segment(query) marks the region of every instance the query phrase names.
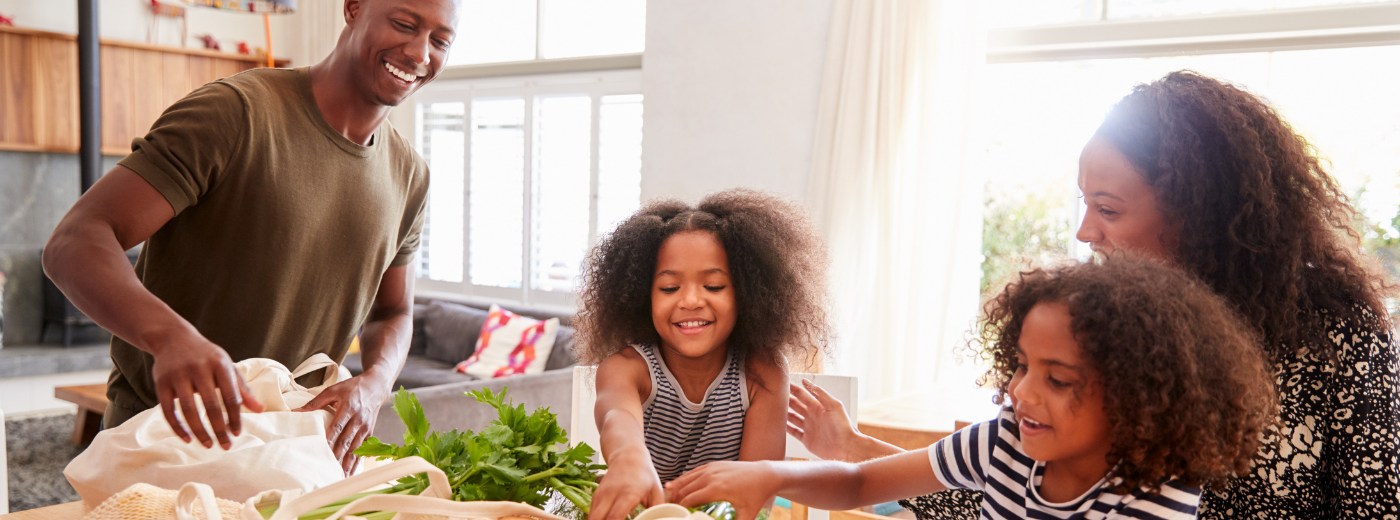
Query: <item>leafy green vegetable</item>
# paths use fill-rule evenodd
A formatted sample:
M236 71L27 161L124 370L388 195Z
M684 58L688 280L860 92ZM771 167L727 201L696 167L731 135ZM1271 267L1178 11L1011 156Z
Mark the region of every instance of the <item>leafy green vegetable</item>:
M689 510L695 512L701 512L706 514L715 520L738 520L737 515L738 514L732 503L725 501L717 501L700 505ZM768 520L770 512L768 508L763 508L758 514L756 520Z
M388 444L371 436L354 452L361 456L391 459L418 456L442 470L451 484L453 499L460 501L508 501L521 502L542 508L556 492L568 501L560 508L574 511L554 511L560 515L586 516L598 478L596 472L606 467L592 462L595 450L583 442L569 449L567 434L558 423L556 415L544 407L526 414L523 405L512 406L505 401L506 391L497 394L488 389L466 393L477 400L496 409L499 416L479 433L458 431L433 432L415 395L402 389L393 396L393 407L406 426L403 445ZM321 520L357 498L378 493L419 495L430 485L425 474L403 477L394 486L352 496L302 516L299 520ZM361 515L367 518L391 518L393 514L386 512ZM276 510L274 505L260 511L266 519Z
M737 513L733 506L730 502L720 501L703 504L691 510L705 513L715 520L735 520Z
M526 414L524 406L505 403L505 389L500 394L484 389L466 394L496 409L499 416L479 433L468 431L431 432L421 406L413 394L400 390L394 397L394 409L407 426L403 445L391 445L371 436L355 453L362 456L395 459L417 455L445 471L452 486L454 500L501 500L527 503L541 508L556 491L585 515L598 480L595 472L605 467L591 462L596 450L584 443L568 448L567 434L557 421L557 416L545 407ZM398 483L409 485L412 493L419 493L428 486L426 475L402 478Z

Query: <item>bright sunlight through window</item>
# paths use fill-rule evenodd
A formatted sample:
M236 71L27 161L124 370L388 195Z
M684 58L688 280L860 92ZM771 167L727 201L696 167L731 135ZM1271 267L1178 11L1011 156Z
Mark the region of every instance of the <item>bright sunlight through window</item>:
M432 169L432 184L421 258L420 287L520 302L571 305L584 256L597 238L639 207L642 103L637 72L615 72L553 77L547 81L527 80L442 81L424 90L419 105L419 147Z
M1136 84L1154 81L1172 70L1190 69L1231 82L1265 98L1316 147L1332 174L1366 217L1359 225L1367 251L1378 256L1394 276L1400 272L1400 127L1400 68L1387 65L1400 62L1400 46L1351 47L1178 56L991 64L984 72L985 100L972 130L981 142L971 154L975 167L988 172L983 239L983 294L1023 267L1068 255L1087 257L1088 249L1073 238L1082 209L1076 184L1079 152L1111 106ZM1267 2L1239 1L1109 1L1109 16L1156 16L1237 11L1265 5L1296 6L1301 0ZM1019 2L1036 5L1042 20L1064 20L1087 3L1066 0L1053 2ZM1309 5L1358 2L1312 0Z

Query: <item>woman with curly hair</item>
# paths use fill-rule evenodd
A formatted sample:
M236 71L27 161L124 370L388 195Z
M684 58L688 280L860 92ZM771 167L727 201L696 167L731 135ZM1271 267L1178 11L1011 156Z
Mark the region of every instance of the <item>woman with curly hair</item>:
M575 320L581 362L596 365L596 416L604 459L610 468L594 495L589 518L622 519L637 506L666 502L661 485L710 460L780 460L785 452L784 420L787 400L787 361L796 358L809 359L826 349L829 332L825 310L825 250L799 207L778 198L749 190L731 190L707 196L695 208L672 199L651 203L623 222L592 250L584 269L581 311Z
M1239 88L1186 70L1138 87L1115 106L1084 149L1080 161L1080 186L1087 209L1077 237L1101 252L1130 249L1164 258L1198 277L1229 302L1261 339L1258 347L1272 363L1279 402L1279 420L1267 430L1251 471L1205 486L1200 518L1393 518L1400 514L1400 364L1391 334L1391 321L1381 300L1392 288L1359 252L1351 222L1356 214L1313 150L1265 101ZM899 451L851 429L829 397L794 387L795 432L815 454L862 459ZM921 518L976 518L979 498L970 492L919 497L904 503Z
M1005 406L995 419L967 427L925 449L861 463L807 462L714 463L674 480L666 489L685 506L721 499L733 502L743 518L776 493L822 509L842 509L951 488L983 489L983 518L1195 518L1201 483L1247 470L1266 423L1275 413L1270 373L1253 335L1221 299L1185 273L1156 261L1116 255L1099 264L1083 264L1024 273L986 306L979 344L993 365L986 378L998 389L997 401Z
M1400 367L1383 298L1390 286L1359 253L1357 236L1351 226L1356 213L1304 138L1299 135L1263 100L1234 86L1191 72L1175 72L1154 83L1140 86L1116 105L1081 155L1080 183L1088 210L1077 236L1098 251L1135 248L1175 261L1225 297L1263 339L1258 348L1273 362L1281 416L1266 433L1251 472L1207 486L1202 503L1202 518L1393 518L1400 514Z

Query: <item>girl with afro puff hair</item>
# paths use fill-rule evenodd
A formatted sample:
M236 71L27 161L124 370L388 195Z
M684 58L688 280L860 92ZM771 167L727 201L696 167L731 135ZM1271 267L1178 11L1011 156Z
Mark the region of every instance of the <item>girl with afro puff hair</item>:
M1248 471L1264 426L1275 413L1270 371L1252 333L1222 299L1185 273L1158 261L1115 255L1103 261L1024 273L986 306L979 347L993 365L985 378L996 386L1002 410L995 419L964 428L928 448L864 462L806 462L712 463L683 476L666 488L683 506L728 499L748 518L762 502L777 494L820 509L839 510L953 488L982 489L982 518L1195 518L1202 482Z
M827 350L829 330L825 309L825 250L799 207L778 198L747 189L711 194L694 207L671 199L651 203L623 222L593 249L584 267L581 311L575 320L580 361L597 365L595 416L601 439L601 451L609 468L594 495L589 518L621 519L637 506L664 503L663 484L706 462L721 460L770 460L784 457L788 360L809 360Z

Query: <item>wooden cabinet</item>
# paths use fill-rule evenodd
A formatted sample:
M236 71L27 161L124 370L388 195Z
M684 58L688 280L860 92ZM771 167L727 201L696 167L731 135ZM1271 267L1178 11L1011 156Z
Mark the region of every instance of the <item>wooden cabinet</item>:
M75 35L0 26L0 150L76 153L79 148L78 55ZM260 65L258 57L103 39L101 43L102 107L102 149L106 155L124 155L129 152L131 139L144 135L164 109L195 88L211 81ZM286 60L278 60L278 66L286 66Z

